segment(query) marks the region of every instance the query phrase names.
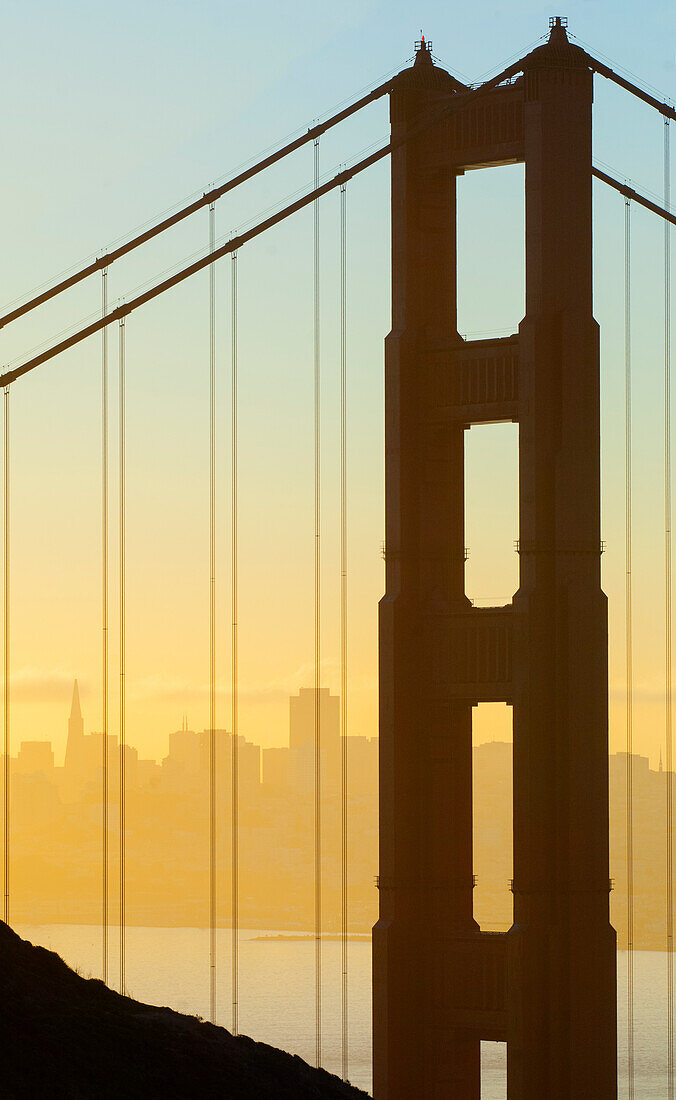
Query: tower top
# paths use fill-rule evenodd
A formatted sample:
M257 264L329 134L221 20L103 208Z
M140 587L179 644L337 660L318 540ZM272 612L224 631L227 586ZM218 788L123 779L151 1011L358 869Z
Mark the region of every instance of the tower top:
M524 60L524 72L531 70L576 68L577 69L589 68L589 58L585 51L571 42L568 37L567 29L568 21L565 16L552 16L549 20L549 33L548 40L542 45L530 52Z
M433 65L431 53L432 47L432 41L427 41L421 29L421 39L415 42L415 51L416 55L414 65Z
M464 85L439 65L434 63L432 55L432 43L421 30L420 39L415 42L415 57L413 65L403 70L394 78L393 89L419 92L438 92L446 94L454 92L467 90Z
M568 21L566 17L558 16L552 16L549 20L550 34L549 32L548 44L559 47L563 47L567 46L569 42L567 32Z

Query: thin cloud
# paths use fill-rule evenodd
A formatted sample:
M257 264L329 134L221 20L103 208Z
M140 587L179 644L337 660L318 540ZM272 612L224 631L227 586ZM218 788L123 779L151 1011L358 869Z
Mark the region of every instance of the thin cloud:
M136 699L162 698L179 702L190 700L202 700L209 697L210 687L208 681L196 681L159 674L129 682L129 696ZM314 682L314 665L307 663L284 675L263 682L243 683L238 686L240 699L255 702L277 702L286 700L301 688L312 687ZM339 671L336 661L321 662L322 684L334 692L338 691ZM231 691L230 679L220 676L215 683L216 696L220 699L230 699ZM352 688L373 689L377 687L376 678L371 676L359 676L350 680Z
M665 704L665 688L663 683L661 684L647 681L632 685L632 695L634 702L649 704ZM620 684L611 687L609 692L610 700L615 703L626 700L626 688L624 684Z
M24 702L38 703L49 702L69 702L75 676L74 672L61 669L46 670L31 668L24 668L12 673L10 677L10 689L13 700ZM79 686L83 694L87 694L87 683L79 679Z

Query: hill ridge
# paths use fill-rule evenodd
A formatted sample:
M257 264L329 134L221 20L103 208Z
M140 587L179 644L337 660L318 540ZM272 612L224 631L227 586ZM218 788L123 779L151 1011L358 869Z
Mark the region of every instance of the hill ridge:
M325 1071L311 1067L300 1058L244 1036L234 1036L224 1028L166 1007L143 1004L108 988L100 979L81 977L58 954L24 940L0 920L0 1025L6 1043L2 1071L2 1095L7 1098L67 1096L71 1098L231 1097L243 1100L333 1100L362 1100L368 1095Z

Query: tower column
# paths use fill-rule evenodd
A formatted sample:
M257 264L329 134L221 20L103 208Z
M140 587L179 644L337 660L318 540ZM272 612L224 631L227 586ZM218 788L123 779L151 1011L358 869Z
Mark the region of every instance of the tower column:
M561 1100L592 1095L598 1100L616 1098L616 938L609 921L607 651L607 605L600 584L600 426L598 328L592 314L591 125L592 76L582 52L569 44L563 26L554 26L549 43L529 56L524 75L524 127L526 174L526 316L520 328L520 590L515 598L514 743L514 924L508 938L508 1096L514 1100Z
M452 613L469 607L464 594L464 425L434 425L429 413L435 403L429 363L431 351L441 343L457 344L455 168L439 156L447 135L444 126L432 126L392 155L392 331L386 340L386 594L380 606L380 917L373 933L374 1001L374 1096L379 1100L462 1098L478 1100L480 1090L479 1039L466 1028L450 1022L448 984L455 937L476 932L472 914L472 825L471 700L452 699L441 681L438 654L449 650ZM396 141L463 87L434 65L423 42L413 68L399 75L391 96L392 138Z

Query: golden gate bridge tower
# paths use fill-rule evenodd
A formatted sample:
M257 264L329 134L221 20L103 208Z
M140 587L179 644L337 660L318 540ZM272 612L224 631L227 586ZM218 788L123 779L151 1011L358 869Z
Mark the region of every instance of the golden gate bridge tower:
M479 1100L481 1039L507 1041L508 1097L532 1100L616 1096L616 941L609 919L607 651L607 605L600 581L599 333L592 311L592 70L587 53L569 42L563 20L556 18L548 41L520 61L518 75L477 95L433 64L428 43L420 42L414 65L396 77L391 92L392 160L392 330L386 341L386 593L380 605L380 916L374 931L374 1093L376 1100L418 1097ZM456 325L456 178L466 170L513 162L525 162L526 252L526 312L517 334L504 339L464 341ZM519 589L507 607L473 608L464 588L464 432L470 425L508 420L519 423ZM472 792L472 707L489 700L513 705L514 905L512 928L505 934L481 931L473 917Z

